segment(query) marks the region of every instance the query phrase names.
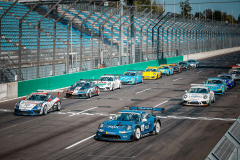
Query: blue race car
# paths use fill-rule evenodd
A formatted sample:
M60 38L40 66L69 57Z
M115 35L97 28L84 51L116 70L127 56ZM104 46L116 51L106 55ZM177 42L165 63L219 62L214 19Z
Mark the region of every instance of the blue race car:
M140 111L143 110L160 111L163 113L164 109L164 108L139 107L130 107L129 110L123 110L118 113L113 117L112 118L110 117L111 120L105 121L100 124L97 131L95 137L93 138L97 140L116 141L131 141L138 140L142 137L144 137L148 135L158 134L160 131L161 126L161 122L160 119L153 115L145 111Z
M161 72L166 74L167 72L167 77L169 75L173 75L174 73L174 68L173 67L168 65L168 64L164 65L160 65L159 68Z
M227 89L226 83L220 78L209 78L206 82L206 83L204 82L208 88L216 94L225 94L225 93ZM209 87L208 85L209 83Z
M220 74L219 73L218 78L220 78L227 84L227 88L233 88L235 85L234 80L231 74Z
M79 80L81 81L77 81L74 85L70 86L66 92L66 97L69 98L74 98L72 97L79 98L91 98L93 96L98 96L100 95L100 91L99 86L96 85L96 80Z
M143 76L141 74L142 71L138 70L130 70L126 72L123 72L125 73L121 76L120 77L121 84L133 84L142 83L143 81Z

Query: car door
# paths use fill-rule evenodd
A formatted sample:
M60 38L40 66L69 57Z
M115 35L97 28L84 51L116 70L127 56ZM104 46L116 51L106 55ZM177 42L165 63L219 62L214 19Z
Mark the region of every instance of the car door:
M48 101L47 104L48 102L47 108L48 106L48 110L53 106L55 101L53 100L54 98L54 96L50 94L47 94Z
M143 112L142 115L141 121L142 119L141 131L144 135L145 134L149 132L150 132L150 128L152 127L151 124L152 126L151 122L151 118L149 117L151 117L149 113L147 112ZM146 119L146 121L143 121L143 119Z

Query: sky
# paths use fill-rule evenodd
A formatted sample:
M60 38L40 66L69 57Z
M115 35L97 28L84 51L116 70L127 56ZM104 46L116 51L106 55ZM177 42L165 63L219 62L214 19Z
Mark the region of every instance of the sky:
M200 4L192 4L192 13L194 14L197 12L199 12L199 7L200 5L200 10L202 13L205 9L206 6L206 9L213 9L213 11L218 10L225 12L227 12L228 15L232 15L232 11L235 19L237 20L238 17L240 13L240 0L189 0L190 3L196 3L213 2L229 2L238 1L234 3L224 3ZM157 3L163 4L163 1L165 1L165 4L174 4L174 2L175 1L175 8L175 12L180 13L181 9L180 8L179 2L181 2L181 0L163 0L156 0ZM168 12L174 12L174 5L166 5L165 9L167 13ZM152 0L153 3L154 0ZM184 0L182 0L182 1L186 1ZM191 4L190 5L191 7Z

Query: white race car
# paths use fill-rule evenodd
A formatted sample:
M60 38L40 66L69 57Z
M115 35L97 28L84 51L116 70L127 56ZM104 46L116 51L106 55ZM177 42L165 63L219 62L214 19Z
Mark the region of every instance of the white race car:
M105 75L100 77L98 81L97 80L96 84L102 92L103 91L114 91L116 89L121 89L122 85L120 80L119 77L120 77L119 75L109 74L105 74Z
M45 115L49 112L54 111L60 111L61 107L61 102L59 97L59 93L58 91L58 96L56 97L53 95L49 93L47 93L43 91L37 91L37 92L29 94L28 96L24 97L22 101L17 102L14 109L14 113L12 114L19 115Z
M182 99L182 103L183 107L185 105L202 106L208 105L209 106L213 103L215 102L215 96L213 91L209 91L211 90L203 84L192 84L190 89L188 90L190 91L186 91L185 90L186 94L184 94Z

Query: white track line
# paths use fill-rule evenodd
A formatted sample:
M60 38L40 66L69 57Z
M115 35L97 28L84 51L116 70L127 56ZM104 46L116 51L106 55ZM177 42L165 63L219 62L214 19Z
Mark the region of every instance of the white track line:
M154 108L155 108L163 104L168 102L168 100L165 101L153 107Z
M95 134L91 136L80 141L70 146L65 148L65 149L69 149L87 140L95 136Z
M204 117L186 117L172 116L156 116L159 118L166 118L177 119L181 119L196 120L211 120L226 121L234 121L237 119L225 118L218 118Z
M176 81L182 79L184 77L179 78L172 81Z
M143 90L136 93L137 94L138 94L151 89L152 88L148 88L148 89Z

